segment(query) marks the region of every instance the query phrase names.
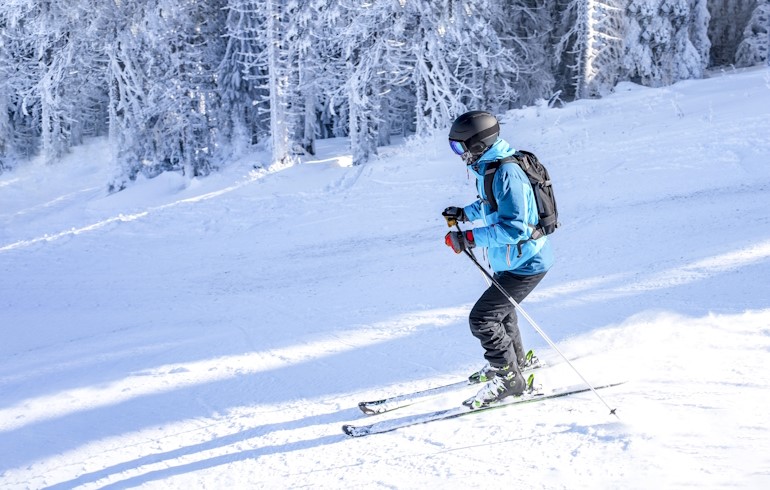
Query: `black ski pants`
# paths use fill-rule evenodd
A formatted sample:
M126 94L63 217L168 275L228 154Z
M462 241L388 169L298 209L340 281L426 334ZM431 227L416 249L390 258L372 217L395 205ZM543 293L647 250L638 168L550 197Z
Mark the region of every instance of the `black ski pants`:
M516 365L523 363L526 352L523 347L515 308L506 296L493 284L480 297L472 309L469 318L471 332L480 342L485 351L485 358L492 367L499 368L512 363ZM503 272L494 274L495 279L517 303L521 303L543 278L546 273L530 276L517 275L510 272Z

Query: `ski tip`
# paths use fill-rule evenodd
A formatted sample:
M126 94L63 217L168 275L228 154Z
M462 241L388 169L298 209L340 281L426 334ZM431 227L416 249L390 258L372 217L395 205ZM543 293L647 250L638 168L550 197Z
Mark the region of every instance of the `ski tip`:
M364 414L369 415L375 415L379 413L379 412L374 409L370 406L372 402L359 402L358 405L359 408Z
M359 437L367 434L367 431L362 428L354 426L349 424L342 425L342 431L347 435L351 437Z

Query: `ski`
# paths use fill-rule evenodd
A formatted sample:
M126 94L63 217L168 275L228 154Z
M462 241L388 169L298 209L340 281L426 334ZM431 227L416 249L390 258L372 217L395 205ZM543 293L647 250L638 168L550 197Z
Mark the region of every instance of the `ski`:
M469 386L476 384L468 380L464 380L458 382L405 394L388 397L380 400L359 402L358 406L363 413L367 415L374 415L387 412L401 408L447 393ZM545 363L538 360L534 366L522 370L522 374L528 374L535 370L546 367Z
M379 400L359 402L358 406L365 415L375 415L394 410L411 405L419 401L424 400L468 386L472 385L471 381L466 380L410 393L394 396Z
M588 386L582 387L568 387L554 390L549 392L537 391L526 393L518 397L509 397L498 403L475 409L463 405L442 410L407 416L390 420L385 420L366 425L357 426L349 424L343 425L342 429L344 433L352 437L358 437L387 432L406 427L434 421L450 419L473 413L475 413L521 404L535 402L577 394L592 391ZM609 388L623 384L622 382L593 387L597 390Z

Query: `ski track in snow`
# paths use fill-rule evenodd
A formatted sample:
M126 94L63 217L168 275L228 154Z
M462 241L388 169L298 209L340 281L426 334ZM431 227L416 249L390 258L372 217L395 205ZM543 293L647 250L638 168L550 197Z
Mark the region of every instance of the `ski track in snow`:
M34 162L0 178L0 488L453 488L458 487L599 488L768 488L770 484L770 371L766 368L770 349L770 207L766 198L770 177L770 69L761 68L654 89L622 84L606 99L579 101L557 110L531 106L505 115L502 133L514 146L534 151L547 164L555 181L563 225L553 238L559 262L523 305L591 383L629 382L601 393L620 415L613 418L591 393L468 416L352 440L341 433L341 424L365 422L356 402L457 381L481 365L481 351L466 327L468 310L486 285L474 266L442 245L446 227L439 213L446 205L469 203L476 194L461 165L446 149L444 133L381 149L381 155L367 165L352 168L342 140L319 141L319 156L294 167L252 168L267 157L257 153L210 177L191 180L171 173L137 183L119 194L106 194L109 149L101 139L77 149L56 171ZM573 385L580 380L522 320L523 340L550 364L535 377L544 386ZM473 387L376 417L395 417L451 406L473 392Z

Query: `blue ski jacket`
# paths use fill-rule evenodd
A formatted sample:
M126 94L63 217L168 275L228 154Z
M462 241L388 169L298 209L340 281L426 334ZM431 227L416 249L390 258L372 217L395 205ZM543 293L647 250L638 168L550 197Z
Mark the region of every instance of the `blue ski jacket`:
M475 163L469 166L475 176L479 199L464 208L466 216L470 221L482 221L483 225L472 229L476 247L487 248L487 254L490 265L494 272L508 271L521 275L536 275L546 272L553 265L554 257L547 235L535 240L529 240L533 229L539 220L533 191L525 172L515 163L501 165L496 172L492 187L498 206L497 212L492 213L485 194L484 183L485 171L489 163L512 155L516 152L504 139L498 139ZM522 241L521 257L517 246Z

